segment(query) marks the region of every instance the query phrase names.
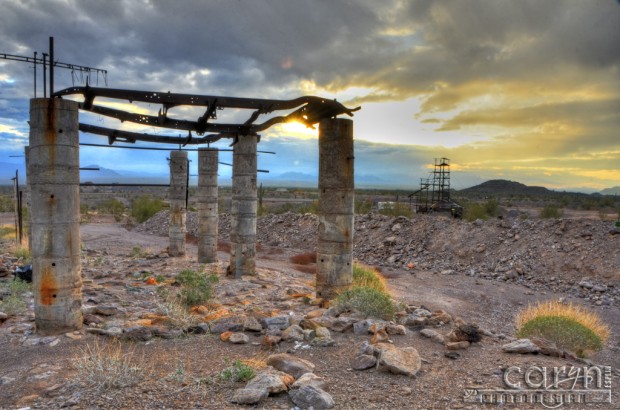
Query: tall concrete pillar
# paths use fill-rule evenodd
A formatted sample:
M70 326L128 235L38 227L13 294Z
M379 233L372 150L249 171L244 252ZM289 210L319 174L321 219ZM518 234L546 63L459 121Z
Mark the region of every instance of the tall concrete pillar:
M78 106L76 102L58 99L39 99L30 100L30 123L28 180L31 188L31 205L30 214L32 238L33 284L36 331L41 334L55 334L80 329L82 325L82 286L80 258L79 162Z
M30 181L29 158L29 153L30 147L25 145L24 151L26 170L26 188L27 186L26 193L27 191L26 200L26 209L31 210L31 203L30 199L31 195ZM32 238L31 219L31 215L28 211L28 217L26 221L26 224L28 232L28 248L31 253L32 251Z
M188 178L188 156L187 151L170 151L170 177L169 200L170 207L169 218L169 250L168 252L170 256L184 256L186 243L186 201Z
M198 221L198 262L203 263L211 263L217 261L218 225L218 150L214 148L200 148L198 151L198 189L197 193Z
M238 278L244 275L255 275L256 233L257 201L257 136L247 135L239 135L238 141L234 146L233 157L232 195L231 212L231 256L228 272Z
M319 224L317 258L316 292L318 297L325 299L332 299L339 293L349 288L352 282L352 259L354 215L354 165L353 120L343 119L323 119L319 124Z

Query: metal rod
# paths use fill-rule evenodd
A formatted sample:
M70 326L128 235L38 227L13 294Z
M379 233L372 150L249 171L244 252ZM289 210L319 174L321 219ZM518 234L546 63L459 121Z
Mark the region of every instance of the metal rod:
M171 185L167 184L153 184L131 183L81 183L78 185L83 186L109 186L132 187L168 187Z
M50 86L50 98L52 98L54 93L54 37L49 37L50 67L49 73L50 77L50 82L49 80Z
M150 147L142 147L134 146L116 145L100 144L88 143L79 143L80 146L100 147L109 148L119 148L139 150L155 150L170 151L170 148ZM196 152L200 150L196 148L184 148L185 151ZM260 151L259 149L258 153L275 154L277 152L269 151ZM232 152L232 149L218 149L219 152Z
M69 69L74 71L89 72L94 71L103 73L104 75L107 74L107 70L86 66L77 65L58 61L54 64L56 68L60 68ZM21 56L3 53L0 53L0 59L2 59L28 63L33 62L36 64L42 64L44 59L40 58L34 58L25 56Z
M45 53L43 53L43 85L44 97L42 98L47 98L47 77L46 79L47 73L47 69L46 64L47 54Z
M98 167L81 167L78 169L82 170L93 171L100 171L100 168Z
M34 94L34 98L36 98L37 90L37 53L35 50L34 55Z

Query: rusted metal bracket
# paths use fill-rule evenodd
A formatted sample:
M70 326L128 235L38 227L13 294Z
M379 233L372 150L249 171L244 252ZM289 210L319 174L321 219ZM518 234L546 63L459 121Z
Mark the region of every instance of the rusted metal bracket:
M342 114L351 115L362 107L348 108L336 101L314 96L307 96L289 100L273 100L170 93L102 88L86 87L72 87L56 92L53 96L60 97L82 94L85 100L79 105L81 109L125 121L156 127L192 131L202 136L207 132L219 134L221 138L232 138L236 135L254 135L278 123L297 121L311 128L322 119L335 117ZM118 99L162 105L157 116L133 113L93 104L96 98ZM122 132L111 134L113 130L80 124L81 130L109 136L111 143L120 136L130 143L135 141L170 142L170 137L163 137L145 134ZM208 121L217 118L216 111L226 108L254 110L249 118L241 124L219 124ZM167 111L171 108L185 105L207 107L205 113L195 121L170 118ZM287 110L295 110L285 115L273 117L261 123L254 124L260 115ZM208 136L204 138L188 138L186 144L197 144L211 142L215 136ZM90 126L90 130L81 128Z

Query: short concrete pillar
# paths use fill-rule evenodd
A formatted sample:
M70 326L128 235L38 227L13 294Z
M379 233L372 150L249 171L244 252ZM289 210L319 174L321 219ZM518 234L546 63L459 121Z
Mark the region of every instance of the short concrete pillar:
M256 233L257 201L257 135L238 136L238 142L234 145L233 156L232 194L231 213L231 229L230 233L231 247L231 256L228 272L238 278L244 275L255 275Z
M218 150L214 148L200 148L198 151L198 187L197 191L198 223L198 262L203 263L217 262L218 225Z
M317 258L316 292L318 297L325 299L332 299L339 293L349 288L352 282L352 259L354 216L354 162L353 121L346 119L323 119L319 124L319 224Z
M28 158L28 178L31 189L30 229L32 233L33 287L36 331L41 334L57 334L82 328L82 286L80 256L79 160L78 103L69 100L39 98L30 100L30 130Z
M169 255L174 257L185 255L186 237L186 201L188 178L188 156L187 151L170 151L170 176L169 199Z

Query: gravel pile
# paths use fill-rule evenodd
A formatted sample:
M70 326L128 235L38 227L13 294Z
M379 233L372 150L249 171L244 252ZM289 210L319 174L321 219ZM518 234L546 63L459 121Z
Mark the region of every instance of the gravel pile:
M430 270L443 275L458 274L518 283L536 289L546 288L587 299L598 305L620 304L620 236L609 234L610 226L606 221L563 219L556 220L522 219L516 218L469 222L430 215L417 215L413 218L393 217L373 213L355 216L354 258L368 264L387 269ZM272 214L257 218L257 240L267 246L309 250L316 249L318 217L312 214ZM168 212L162 211L146 222L136 227L137 231L163 236L168 236ZM220 241L229 241L230 215L220 215L219 236ZM189 211L187 219L188 233L195 235L197 231L197 213Z

